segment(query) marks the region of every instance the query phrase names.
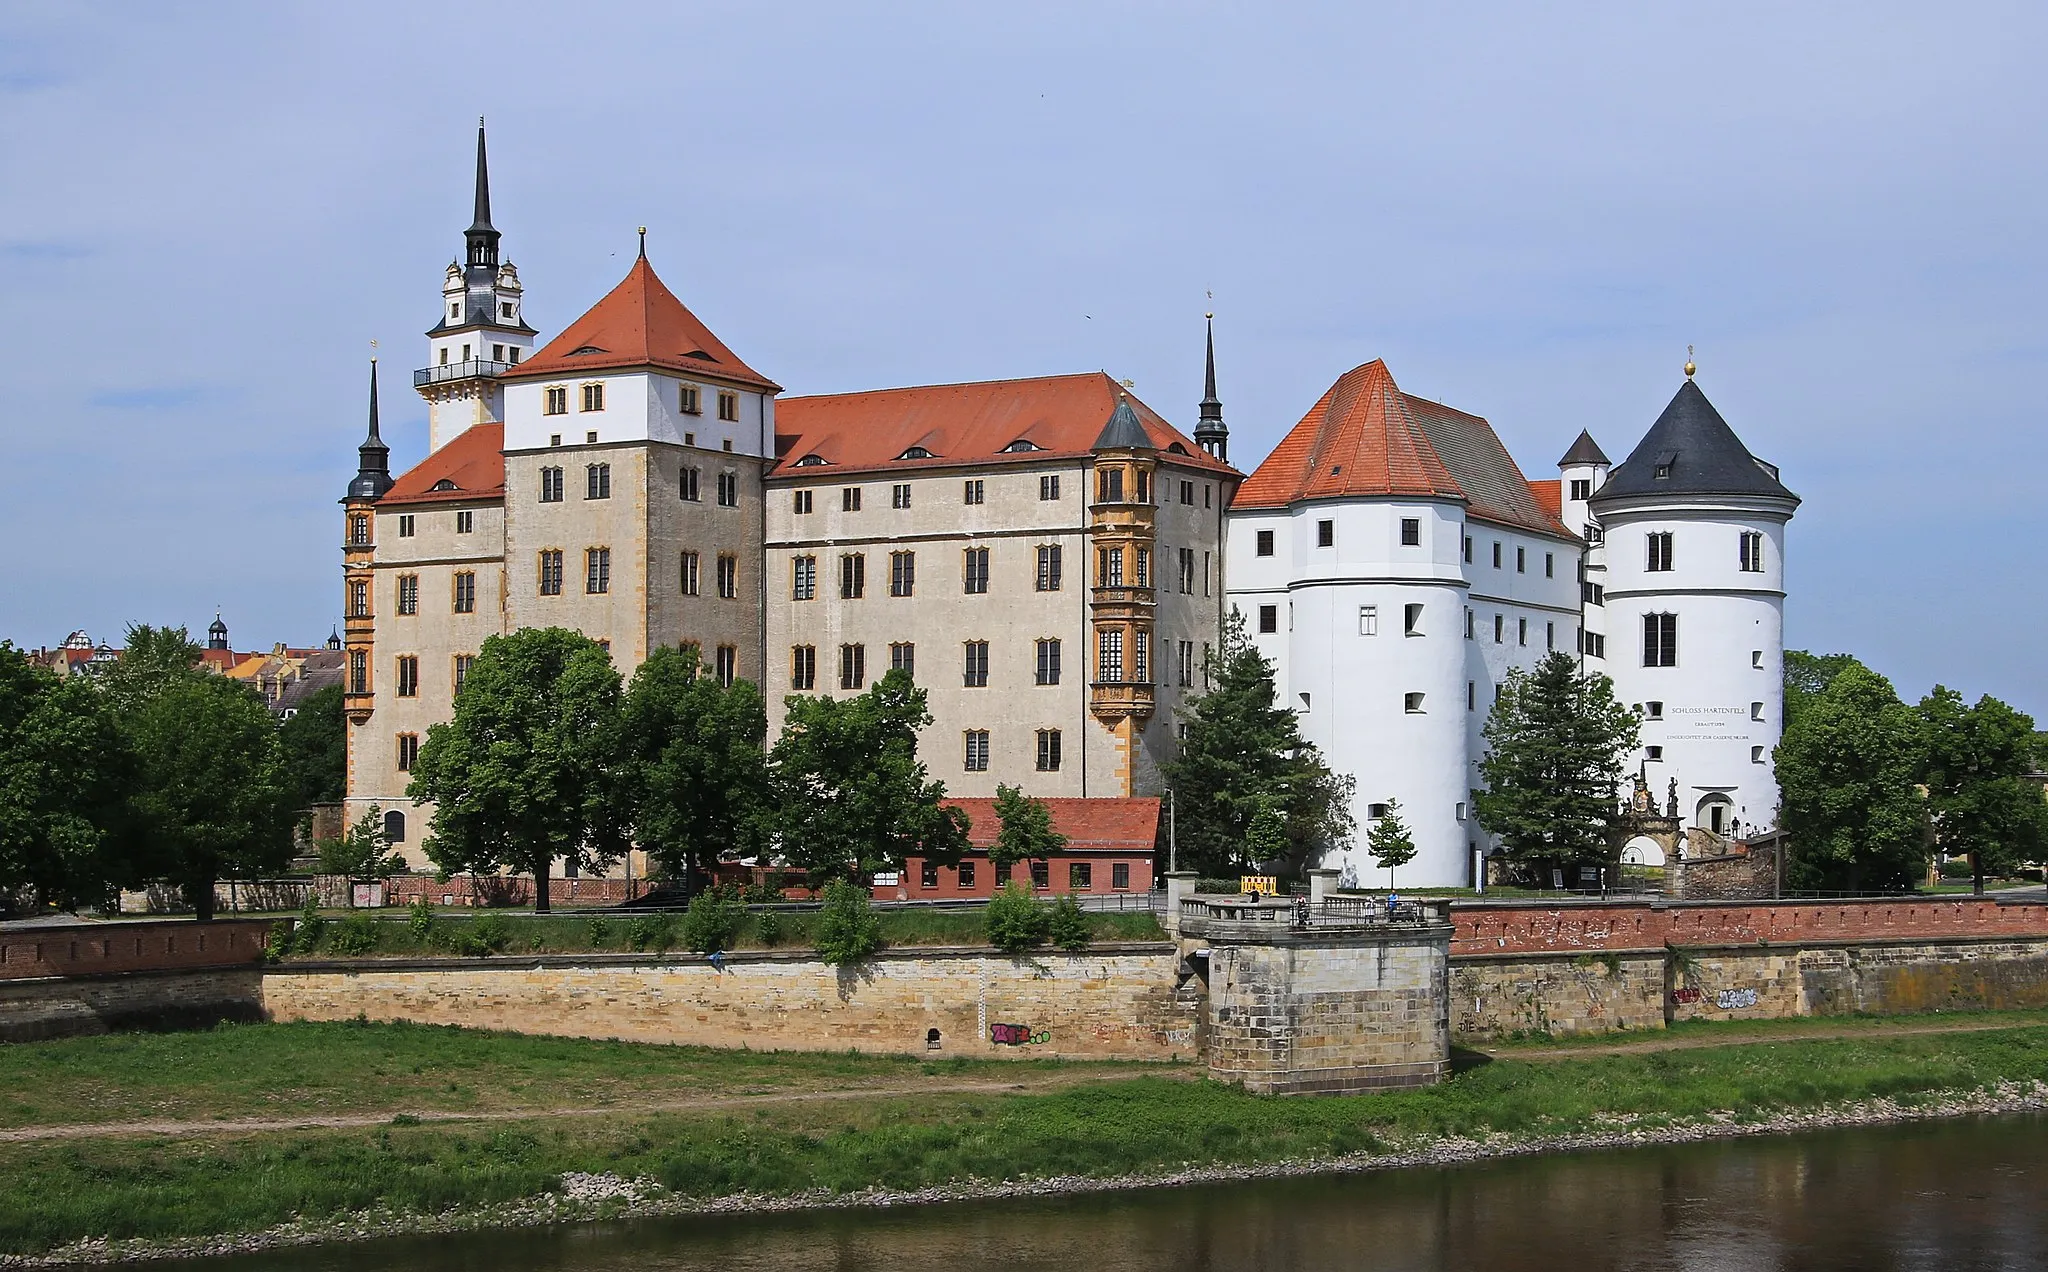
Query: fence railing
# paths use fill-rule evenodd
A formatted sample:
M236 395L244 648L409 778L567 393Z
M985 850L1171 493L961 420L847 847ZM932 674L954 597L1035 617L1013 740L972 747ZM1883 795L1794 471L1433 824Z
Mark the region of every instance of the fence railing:
M1421 924L1438 918L1424 902L1412 900L1389 901L1380 896L1333 896L1316 903L1305 896L1282 899L1210 896L1181 899L1180 918L1184 921L1219 921L1237 923L1270 923L1299 929L1376 927Z

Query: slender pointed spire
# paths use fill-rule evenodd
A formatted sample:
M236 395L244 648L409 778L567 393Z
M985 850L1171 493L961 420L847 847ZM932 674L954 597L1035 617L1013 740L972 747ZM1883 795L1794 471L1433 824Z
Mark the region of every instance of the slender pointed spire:
M474 202L474 217L471 231L492 229L491 220L485 129L483 118L480 116L476 152L476 164Z
M473 224L465 231L471 285L488 284L493 280L499 263L498 255L500 234L491 223L486 143L483 121L480 116L477 143Z
M1204 396L1199 406L1198 422L1193 438L1208 454L1227 463L1228 429L1224 422L1222 405L1217 395L1213 330L1213 313L1206 314L1207 330Z
M371 365L367 437L359 447L359 471L349 485L346 499L377 499L394 484L389 469L389 448L381 438L379 428L379 401L376 358L372 358Z

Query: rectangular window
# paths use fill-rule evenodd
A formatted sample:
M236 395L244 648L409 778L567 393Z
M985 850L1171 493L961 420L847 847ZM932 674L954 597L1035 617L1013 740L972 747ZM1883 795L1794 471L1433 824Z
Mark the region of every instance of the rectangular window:
M738 507L738 478L735 472L720 472L718 479L717 500L719 507Z
M408 733L397 735L397 770L403 772L411 772L417 761L420 742L418 735Z
M1661 720L1663 716L1663 702L1659 700L1651 700L1644 704L1646 718L1650 720Z
M1416 636L1422 634L1420 626L1423 614L1424 606L1420 603L1409 603L1404 606L1404 636Z
M1332 547L1334 543L1334 520L1325 519L1317 521L1317 547Z
M737 556L730 554L719 554L716 560L716 572L718 595L724 599L735 599L737 595Z
M1070 862L1069 867L1069 891L1078 892L1090 891L1092 887L1092 862Z
M1476 710L1476 683L1472 681L1467 681L1467 708L1468 712Z
M1098 502L1105 503L1123 501L1123 470L1119 467L1098 469Z
M1604 606L1604 585L1591 582L1582 582L1582 600L1587 604L1595 606Z
M1404 710L1408 713L1422 713L1424 709L1424 694L1419 692L1404 693Z
M564 577L564 553L560 550L545 550L539 553L538 564L539 594L545 596L553 596L562 594Z
M1463 539L1463 561L1469 565L1473 559L1473 541L1471 535L1466 535Z
M348 518L348 541L350 546L366 546L371 545L370 518L365 515L353 515Z
M1474 639L1474 611L1468 606L1465 611L1464 637L1468 640Z
M544 412L547 416L567 414L567 390L565 386L552 386L545 389L544 394L545 401Z
M964 643L963 687L986 687L988 683L989 657L989 647L987 641L972 641Z
M589 548L586 553L586 591L590 594L603 594L609 591L610 557L609 548Z
M685 466L680 470L679 485L680 499L687 502L701 502L700 483L702 470L693 466Z
M963 571L963 589L966 594L984 594L988 591L989 573L989 548L970 548L964 550Z
M455 533L460 534L468 534L473 532L474 522L474 512L470 510L459 510L455 516Z
M472 614L475 610L476 575L472 572L464 571L453 574L453 612L457 614Z
M1358 631L1361 636L1377 636L1377 609L1376 605L1359 606L1358 619Z
M1677 616L1672 613L1652 613L1643 616L1643 665L1647 667L1668 667L1676 665L1677 634Z
M737 422L739 418L739 398L737 393L721 391L718 396L718 420L730 422Z
M679 393L679 408L681 413L693 415L701 414L701 392L700 387L692 384L682 384Z
M1494 619L1494 640L1497 645L1504 642L1504 617L1497 613Z
M1132 636L1132 647L1134 667L1134 682L1140 684L1151 684L1150 663L1151 633L1143 631L1133 631Z
M909 509L912 505L912 486L908 483L897 483L892 486L892 509Z
M1211 554L1208 550L1202 553L1203 560L1202 571L1202 595L1207 596L1211 595Z
M796 690L808 691L814 688L816 671L816 652L814 646L801 645L792 647L791 654L791 687Z
M1029 863L1030 876L1033 888L1037 890L1049 890L1049 863L1043 860L1036 860Z
M1195 573L1195 558L1194 549L1182 548L1178 550L1178 560L1179 590L1181 594L1192 594L1194 589Z
M1571 500L1583 502L1590 499L1592 491L1590 479L1571 479L1570 484L1570 491L1569 496Z
M1546 622L1546 650L1555 650L1556 646L1555 641L1555 622Z
M975 862L971 860L964 860L957 866L957 886L962 889L972 889L975 885Z
M939 867L935 862L926 861L921 864L920 871L920 887L927 889L935 889L938 885L938 879Z
M845 690L859 690L865 686L865 661L864 644L842 644L840 648L840 689Z
M1058 475L1041 475L1039 482L1039 497L1041 501L1057 501L1060 497L1060 479Z
M417 613L418 605L418 577L414 575L401 575L397 581L397 612L401 615L413 615Z
M581 408L585 413L604 410L604 386L601 382L583 385L581 391Z
M715 651L715 673L721 686L730 687L737 677L737 648L731 645L719 645Z
M1496 569L1502 568L1503 559L1502 544L1498 541L1494 541L1491 546L1492 567Z
M459 693L466 681L467 675L474 662L474 656L469 654L459 654L454 656L453 663L453 683L455 692Z
M1604 634L1586 632L1582 629L1579 629L1580 652L1587 656L1604 658L1605 650L1605 639Z
M608 463L586 465L586 500L608 499L610 494L610 475Z
M417 656L407 655L396 658L396 694L400 697L417 697L419 682L419 661Z
M1136 490L1136 502L1147 503L1151 502L1150 477L1149 471L1140 468L1135 474Z
M1526 548L1519 546L1516 549L1516 569L1517 573L1526 573Z
M1401 523L1401 542L1403 546L1420 546L1420 518L1402 518Z
M1260 557L1270 557L1274 555L1274 532L1268 529L1257 531L1255 539L1255 554Z
M1112 864L1112 889L1120 891L1130 889L1130 864L1126 862L1117 862Z
M963 504L968 505L980 505L984 503L985 483L983 479L968 479L963 482Z
M1672 532L1658 532L1646 535L1647 551L1646 570L1650 572L1667 572L1673 569Z
M366 650L350 650L350 680L349 693L359 695L369 693L368 678L368 655Z
M415 516L411 514L405 514L398 517L398 533L400 538L413 537L415 533Z
M864 595L865 567L863 553L841 554L840 561L841 566L840 593L842 599L861 599Z
M1555 557L1554 553L1545 552L1545 578L1554 578Z
M1135 585L1142 588L1151 586L1150 571L1150 552L1148 548L1138 546L1135 550Z
M1062 546L1056 545L1040 545L1036 550L1035 590L1043 592L1061 590L1062 578Z
M1263 633L1277 633L1277 605L1261 605L1258 610L1258 632Z
M964 761L964 770L971 772L982 772L988 770L989 758L989 733L985 730L969 730L965 732Z
M1036 641L1036 684L1044 686L1060 684L1062 644L1057 638L1043 638Z
M1105 548L1098 551L1098 586L1107 587L1122 587L1124 582L1123 571L1123 548Z
M1185 640L1178 642L1178 657L1177 684L1181 687L1191 687L1193 682L1194 658L1194 642Z
M897 551L891 553L890 593L891 597L911 597L914 593L915 571L915 554L911 551Z
M810 514L813 510L813 492L809 490L800 490L793 493L793 514L798 515Z
M900 671L910 677L915 678L915 644L910 642L899 642L890 644L891 667L892 671Z
M1763 536L1760 532L1746 531L1740 534L1739 567L1742 572L1760 572L1764 571L1763 554Z
M1192 506L1194 502L1194 484L1190 481L1180 481L1179 486L1179 502L1186 506Z
M861 488L857 487L842 488L842 512L849 512L859 511L861 507Z
M679 590L682 595L691 596L700 596L700 554L692 549L680 552L679 565Z
M807 601L815 599L816 591L816 558L810 554L792 558L792 599L798 601Z
M1528 624L1528 620L1525 618L1518 618L1518 645L1523 646L1527 646Z
M1104 629L1098 632L1098 680L1104 683L1121 683L1123 679L1123 633L1121 629Z

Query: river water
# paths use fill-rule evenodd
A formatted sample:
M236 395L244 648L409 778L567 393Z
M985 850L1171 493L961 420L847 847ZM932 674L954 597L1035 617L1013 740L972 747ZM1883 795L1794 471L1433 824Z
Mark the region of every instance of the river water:
M1465 1167L880 1211L649 1221L497 1234L407 1239L207 1261L206 1272L900 1272L958 1268L1056 1272L1252 1272L1339 1269L1473 1269L1479 1272L1603 1272L1613 1269L1975 1272L1980 1269L2048 1269L2048 1116L2019 1116L1531 1159Z

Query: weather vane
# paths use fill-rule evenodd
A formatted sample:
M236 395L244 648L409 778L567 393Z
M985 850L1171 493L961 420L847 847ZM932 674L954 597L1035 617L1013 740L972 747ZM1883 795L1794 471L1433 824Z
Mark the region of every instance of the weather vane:
M373 363L377 358L377 351L379 347L379 340L373 338L368 342L373 351L372 357Z
M1697 368L1694 359L1694 346L1688 343L1688 358L1684 368L1684 373L1688 379L1694 377Z

